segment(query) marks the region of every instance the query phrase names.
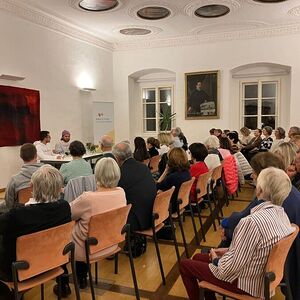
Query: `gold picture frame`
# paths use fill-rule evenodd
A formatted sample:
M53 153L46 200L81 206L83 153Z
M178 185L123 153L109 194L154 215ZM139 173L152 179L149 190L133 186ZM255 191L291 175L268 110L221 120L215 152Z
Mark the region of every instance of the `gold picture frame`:
M204 119L218 119L220 110L219 105L219 87L220 73L219 69L214 71L204 71L199 72L185 73L185 119L189 120Z

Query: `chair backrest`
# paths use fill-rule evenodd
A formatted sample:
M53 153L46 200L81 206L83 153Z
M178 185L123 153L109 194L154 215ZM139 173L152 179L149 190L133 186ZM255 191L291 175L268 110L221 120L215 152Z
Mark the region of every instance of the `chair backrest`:
M154 225L156 226L160 224L164 221L169 217L169 209L171 197L175 189L174 185L173 187L166 191L158 193L154 201L153 210L153 214L158 214L159 218L155 220Z
M217 167L212 170L212 177L211 175L212 180L214 183L222 177L222 172L223 166L221 165Z
M143 165L144 163L147 167L150 161L149 157L148 159L143 160Z
M283 277L284 267L287 256L290 249L293 243L293 242L297 236L299 231L299 227L297 225L293 224L292 225L295 229L295 231L288 236L282 239L276 243L270 252L267 263L266 268L266 272L273 272L275 275L275 280L270 283L270 291L274 290L278 286L281 281Z
M64 255L63 253L65 246L71 242L71 236L74 225L74 221L61 225L37 232L18 237L16 243L16 255L17 261L27 261L29 264L29 268L24 270L18 270L18 278L20 282L45 272L68 263L69 259L69 254Z
M207 186L212 175L212 170L199 176L196 187L197 195L197 200L200 200L203 196L207 195Z
M191 180L184 182L181 185L178 194L178 199L181 199L182 201L182 202L179 206L179 208L180 210L189 204L189 199L191 188L194 182L195 178L196 177L192 177Z
M30 187L25 188L18 191L18 203L23 204L25 204L32 196L33 189L31 185Z
M104 249L120 243L125 240L125 234L126 233L122 234L122 230L124 226L127 222L128 215L132 205L128 203L128 205L95 215L90 218L88 236L96 238L98 241L98 245L90 245L90 253L91 255L100 251Z
M160 159L161 158L160 155L157 155L150 158L150 160L149 167L151 171L151 173L159 172L158 171L158 167Z

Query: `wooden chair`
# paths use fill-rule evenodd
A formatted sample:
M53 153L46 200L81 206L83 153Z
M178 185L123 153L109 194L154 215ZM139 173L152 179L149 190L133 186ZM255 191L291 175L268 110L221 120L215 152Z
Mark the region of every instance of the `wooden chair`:
M225 193L226 192L225 190L224 183L222 177L222 172L223 166L221 165L211 170L213 171L212 173L210 185L210 189L212 194L213 201L216 209L218 208L218 212L219 210L221 214L221 217L223 217L223 213L221 204L218 200L216 196L215 189L218 181L220 182L223 192L225 198L226 200ZM228 202L228 199L227 200ZM219 221L219 218L218 219Z
M61 267L69 262L71 263L72 274L75 288L76 299L80 300L80 296L75 269L75 265L74 254L75 246L73 242L71 242L71 236L74 225L74 222L70 222L65 224L41 231L18 237L16 243L16 262L12 262L12 268L13 282L4 282L10 289L14 291L15 300L20 300L19 293L20 292L26 291L36 286L41 285L41 299L44 299L44 283L57 277L62 275L64 272ZM61 299L61 283L59 279L59 294L58 299Z
M91 217L89 225L88 237L85 242L86 256L86 260L88 267L89 281L93 300L96 300L91 270L91 265L112 255L115 255L122 250L119 246L110 252L103 255L97 256L96 254L101 251L108 248L121 243L126 239L127 244L131 270L132 274L136 297L136 299L140 299L136 276L130 244L130 225L126 224L131 205L130 203L129 205L102 213ZM97 284L98 276L97 267L96 266L95 281ZM116 258L115 273L118 273L117 266L117 260Z
M143 161L143 165L144 163L147 167L149 165L150 159L146 159Z
M209 189L209 184L212 174L212 170L199 176L196 187L196 198L197 196L196 202L190 204L196 206L198 214L199 221L201 229L203 239L204 243L206 241L205 236L205 234L201 217L200 208L200 203L204 201L204 196L208 196L208 204L211 216L212 216L214 230L216 231L215 218L214 218L210 200Z
M299 230L298 226L294 224L291 225L296 229L293 233L277 242L274 246L270 252L267 263L265 272L264 283L264 296L265 300L269 300L276 287L279 285L283 277L285 261L287 257L289 250L298 234ZM226 290L215 285L205 281L202 281L199 283L200 291L199 299L204 300L204 290L207 289L222 295L224 300L227 297L240 300L261 300L263 299L246 295L237 294Z
M25 188L18 191L18 202L19 204L23 204L23 205L27 202L28 202L31 197L32 197L32 193L33 189L31 185L30 187Z
M158 167L160 159L161 158L160 155L157 155L152 157L151 156L149 166L151 173L155 173L158 172Z
M153 207L152 222L152 226L150 229L142 231L136 231L135 233L145 236L152 237L154 242L158 260L162 279L164 285L166 284L164 272L160 254L156 233L163 228L165 224L163 222L169 218L171 223L172 232L175 248L176 253L178 261L180 261L180 256L174 228L173 225L171 214L170 202L172 194L173 194L175 187L173 187L166 191L158 193L155 199Z
M182 218L182 217L185 211L186 206L187 208L188 206L191 212L191 217L197 243L199 246L199 240L196 228L193 211L192 210L189 197L191 188L195 179L193 176L192 179L181 184L181 186L178 193L177 208L177 212L173 213L172 217L174 221L178 221L184 245L187 258L189 258L189 256L185 235L183 227Z

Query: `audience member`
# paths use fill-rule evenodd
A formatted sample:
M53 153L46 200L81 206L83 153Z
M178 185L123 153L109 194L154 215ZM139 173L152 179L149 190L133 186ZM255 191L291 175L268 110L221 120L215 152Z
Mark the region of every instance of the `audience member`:
M300 128L296 126L292 126L292 128L291 126L288 132L288 136L291 142L292 139L292 136L296 135L300 135Z
M269 150L270 150L271 146L272 146L273 140L271 136L272 134L272 127L268 126L265 126L262 130L262 135L263 133L264 137L261 142L259 149L260 152L265 152Z
M242 127L240 130L240 132L242 136L240 140L240 141L242 145L243 146L247 146L249 144L253 137L251 135L251 131L250 129L246 127Z
M86 150L82 142L78 141L73 141L70 145L69 149L72 157L72 161L69 162L62 165L60 169L60 173L62 174L64 180L64 184L66 185L70 179L76 178L82 176L88 176L93 174L93 172L90 164L81 157L86 153Z
M159 155L159 153L157 149L160 149L160 144L159 140L154 138L155 137L149 137L147 140L147 144L146 144L150 157L153 157Z
M88 270L85 258L85 240L88 236L88 231L90 218L95 215L117 208L121 207L126 205L126 199L124 190L120 187L117 187L120 177L120 168L114 159L107 157L109 158L103 158L97 162L95 169L95 173L98 189L94 192L85 192L71 203L70 203L72 215L72 219L76 221L72 236L75 246L75 250L76 270L79 281L80 288L85 288L87 285L87 272ZM106 254L117 248L117 245L103 250L95 254L91 258L93 259Z
M142 137L136 137L134 140L135 149L133 155L135 159L136 160L140 162L144 162L144 161L149 159L150 158L150 154L148 152L145 141Z
M204 144L206 147L208 151L208 154L204 161L207 166L209 170L211 170L221 165L221 159L223 159L217 148L219 148L220 144L219 145L219 140L216 136L212 135L210 135L204 142Z
M188 143L186 138L182 131L179 127L176 127L176 129L180 131L179 135L178 136L181 142L183 143L182 147L186 152L188 149Z
M231 155L232 150L230 140L226 137L220 137L219 140L220 146L218 150L221 155L223 160L227 157Z
M37 152L36 148L33 144L27 143L22 145L20 149L20 156L24 163L19 173L13 176L9 182L6 188L5 193L5 197L6 209L10 209L18 206L18 192L23 189L30 187L31 181L31 177L34 172L42 166L42 164L37 162Z
M112 137L108 135L103 135L102 137L101 135L99 142L100 148L102 152L103 156L100 157L100 160L103 157L110 157L114 159L115 159L112 153L113 141Z
M158 168L159 170L159 174L161 175L164 171L166 167L168 159L168 153L174 146L174 140L173 136L170 133L162 132L158 134L158 139L160 142L161 147L160 148L159 153L161 156L161 157Z
M237 132L236 131L232 131L227 134L228 139L230 140L231 148L230 150L232 154L239 152L239 137Z
M183 142L180 140L179 136L181 132L181 129L178 127L174 128L171 131L172 137L173 135L174 141L173 146L176 147L181 147L183 146Z
M194 143L189 146L189 150L191 154L191 158L193 162L193 163L190 168L190 172L191 176L195 178L195 180L192 186L190 194L191 200L191 201L195 202L197 197L196 193L196 189L197 183L199 176L203 174L208 172L209 170L207 166L204 161L205 159L208 155L208 151L204 144L200 143Z
M292 183L298 190L299 192L300 190L300 149L298 149L297 152L296 157L294 162L295 164L296 173L292 179Z
M60 141L55 145L55 152L56 154L60 154L64 155L64 154L68 155L69 154L70 138L70 132L67 130L63 130L62 132L62 136Z
M12 281L12 270L11 266L12 262L16 261L16 241L17 237L46 229L66 223L71 221L71 213L69 204L63 200L58 200L60 196L63 185L63 179L58 170L53 167L48 165L44 165L34 172L31 178L31 182L33 187L33 197L35 204L13 208L8 212L0 216L0 279L6 281ZM62 294L65 297L71 293L69 285L64 281L62 288ZM9 299L9 293L0 291L1 299ZM56 286L53 291L58 291Z
M246 146L242 146L241 149L241 151L249 162L253 156L258 152L262 141L261 134L262 134L262 130L257 128L257 129L254 130L254 136L251 140Z
M274 140L270 149L270 151L274 152L274 151L277 147L278 146L282 143L284 142L285 136L285 130L281 127L277 127L275 130L274 135L275 133L275 140Z
M34 144L37 150L37 154L38 160L44 160L57 158L61 158L61 156L59 155L54 154L50 146L51 137L49 131L40 131L40 139L39 141L35 141Z
M156 195L156 188L154 180L149 169L146 165L135 160L134 158L129 144L122 142L113 147L113 153L116 158L121 170L121 177L118 186L124 189L126 196L127 204L133 204L128 217L128 221L133 231L140 230L144 230L150 228L152 223L152 215L153 205Z
M214 131L214 135L218 138L220 138L221 137L223 132L222 131L221 129L215 129Z
M281 170L274 168L267 168L261 172L257 180L257 198L262 202L250 211L252 212L240 221L234 233L232 243L229 249L211 249L210 254L195 254L192 260L188 259L182 260L180 264L180 272L190 300L194 300L199 299L199 292L198 281L206 281L219 286L235 293L250 295L254 297L264 297L264 277L265 267L270 252L274 244L294 231L286 214L281 206L283 201L287 196L291 190L291 184L287 175ZM214 292L205 290L205 299L216 299Z
M172 212L177 212L177 199L179 190L182 183L191 179L191 176L189 172L189 164L187 155L185 151L181 148L174 148L170 151L167 166L165 170L158 180L156 186L158 190L166 191L175 185L175 189L173 193L171 198L171 202Z
M293 135L292 140L291 142L298 148L296 149L300 149L300 135Z
M214 133L216 129L215 128L211 128L209 131L210 136L211 135L214 135Z
M225 137L230 133L230 130L228 129L224 129L226 130L223 130L222 136Z

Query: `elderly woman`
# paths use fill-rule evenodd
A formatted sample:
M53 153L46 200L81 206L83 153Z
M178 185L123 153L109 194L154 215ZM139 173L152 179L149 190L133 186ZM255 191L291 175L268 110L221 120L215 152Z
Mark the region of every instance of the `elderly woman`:
M223 159L218 149L220 145L219 140L216 136L212 135L210 135L204 142L204 144L206 147L208 151L208 154L204 161L207 166L209 170L211 170L221 165L221 159Z
M280 144L284 142L285 136L285 130L281 127L277 127L275 130L274 135L275 133L275 140L274 140L270 149L270 151L274 152L274 151Z
M262 130L262 135L263 133L264 137L261 142L259 149L260 152L265 152L270 150L273 142L273 138L271 137L273 129L269 126L265 126Z
M240 130L240 132L242 136L240 140L241 144L244 146L248 145L252 139L253 137L251 135L251 131L250 129L246 127L242 127Z
M126 205L126 199L124 190L117 186L120 179L120 170L118 165L114 159L110 158L103 158L97 162L95 169L95 173L98 189L94 192L85 192L71 203L70 203L72 215L72 219L76 221L75 227L73 231L72 237L75 244L75 255L77 272L80 288L85 288L87 285L87 266L85 262L85 240L88 235L88 229L90 218L93 216L113 209L122 207ZM116 245L111 248L102 250L94 256L96 257L101 256L112 251L112 250L118 246Z
M250 295L256 297L264 297L264 276L265 268L269 254L272 248L278 241L292 233L294 230L281 204L291 191L291 183L288 177L284 171L276 168L271 167L263 170L257 178L257 198L263 201L251 210L250 215L242 219L234 231L233 240L229 249L211 249L210 254L196 254L192 260L183 260L180 265L180 270L182 278L190 299L193 300L199 299L199 294L198 281L204 280L236 293ZM216 299L214 293L206 290L205 299Z
M12 281L11 266L12 262L16 260L16 241L17 237L46 229L66 223L71 221L71 213L69 203L63 200L59 200L63 185L63 179L58 170L51 166L47 165L43 165L36 171L32 174L31 182L33 189L33 200L26 206L22 206L12 209L8 212L0 216L0 280ZM71 291L68 285L64 283L62 290L62 295L69 295ZM0 290L1 299L10 299L9 293Z
M92 168L91 167L89 163L82 158L82 157L86 152L86 150L82 142L78 141L74 141L69 145L69 150L73 160L68 163L62 165L60 169L60 173L61 173L64 179L64 184L67 184L70 179L76 178L82 176L88 176L93 174Z

